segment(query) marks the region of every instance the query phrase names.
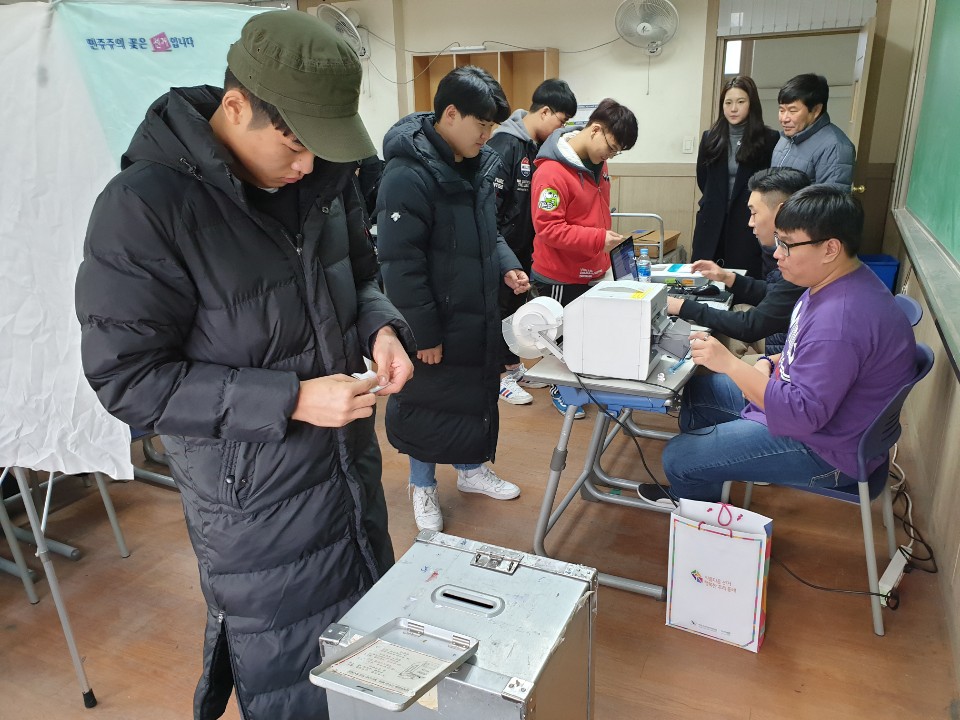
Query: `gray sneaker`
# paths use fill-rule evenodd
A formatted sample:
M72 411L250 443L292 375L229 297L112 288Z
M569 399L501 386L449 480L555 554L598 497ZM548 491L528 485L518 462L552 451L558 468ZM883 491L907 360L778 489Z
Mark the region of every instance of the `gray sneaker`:
M517 498L520 493L520 488L516 485L500 478L492 469L485 465L481 465L471 476L466 476L466 471L458 470L457 486L460 491L471 493L480 493L499 500L507 500Z
M443 531L443 520L438 497L438 490L436 486L428 488L414 486L411 483L408 487L408 495L412 501L415 519L418 529L423 530Z

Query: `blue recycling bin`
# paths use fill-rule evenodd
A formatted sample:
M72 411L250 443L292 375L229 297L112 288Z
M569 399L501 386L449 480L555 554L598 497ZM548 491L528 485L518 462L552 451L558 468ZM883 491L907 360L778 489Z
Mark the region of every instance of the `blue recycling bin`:
M891 256L883 254L875 255L859 255L859 259L871 269L893 293L895 290L895 286L899 265L899 261L895 258Z

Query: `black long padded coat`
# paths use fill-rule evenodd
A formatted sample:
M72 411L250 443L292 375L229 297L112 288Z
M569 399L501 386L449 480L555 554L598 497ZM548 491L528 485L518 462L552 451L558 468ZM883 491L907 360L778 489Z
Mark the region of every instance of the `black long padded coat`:
M773 151L780 134L769 128L765 128L762 161L756 164L739 164L735 179L732 197L728 203L729 177L726 154L709 165L703 159L703 143L706 133L701 137L696 168L698 186L702 194L696 218L692 244L692 260L704 259L722 261L722 265L729 268L745 269L750 277L763 278L761 247L747 224L750 216L747 204L750 193L747 185L750 178L757 171L769 168Z
M498 429L498 400L500 365L500 319L498 291L506 272L522 267L497 231L493 179L500 160L495 152L484 146L477 158L455 163L452 150L433 128L434 113L416 113L400 120L383 139L386 165L378 196L378 247L385 292L410 324L420 350L443 345L442 361L434 366L415 361L414 379L388 401L385 422L389 442L400 451L424 462L473 464L486 461L495 457Z
M299 194L301 231L295 236L248 205L244 188L229 170L227 150L215 140L208 121L221 100L219 88L176 88L152 105L122 161L123 169L99 196L90 220L76 291L85 374L106 408L125 423L161 433L182 498L189 534L198 557L201 586L209 609L201 679L194 700L197 720L220 717L235 683L241 714L249 720L327 719L325 695L308 681L308 671L319 663L318 635L348 610L393 562L373 419L330 430L290 420L301 379L362 370L376 332L389 323L412 350L410 330L376 286L376 262L362 226L358 196L348 180L356 165L318 162L312 174L283 191Z

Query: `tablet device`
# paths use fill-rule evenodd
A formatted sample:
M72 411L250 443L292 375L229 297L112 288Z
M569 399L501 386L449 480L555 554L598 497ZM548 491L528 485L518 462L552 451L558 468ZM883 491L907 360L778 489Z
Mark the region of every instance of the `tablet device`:
M638 270L637 270L635 250L632 236L627 238L611 250L609 254L611 263L612 272L614 280L630 279L635 280L639 280Z

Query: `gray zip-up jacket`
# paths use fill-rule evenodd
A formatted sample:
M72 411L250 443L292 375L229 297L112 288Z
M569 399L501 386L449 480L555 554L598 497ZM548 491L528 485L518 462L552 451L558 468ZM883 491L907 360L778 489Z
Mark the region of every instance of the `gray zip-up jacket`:
M829 116L825 111L813 124L790 139L782 134L773 152L771 167L791 167L805 172L815 184L829 184L849 191L852 183L856 151L853 144L839 127L831 123Z

